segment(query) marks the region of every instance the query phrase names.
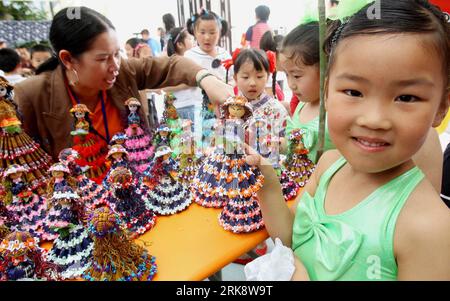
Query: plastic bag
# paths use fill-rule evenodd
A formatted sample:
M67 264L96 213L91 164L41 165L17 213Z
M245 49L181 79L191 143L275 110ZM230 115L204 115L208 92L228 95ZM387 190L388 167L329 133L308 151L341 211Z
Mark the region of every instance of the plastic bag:
M251 281L290 281L295 271L294 258L294 253L291 249L283 245L280 239L276 237L275 242L275 247L271 252L254 260L246 265L244 269L246 280Z

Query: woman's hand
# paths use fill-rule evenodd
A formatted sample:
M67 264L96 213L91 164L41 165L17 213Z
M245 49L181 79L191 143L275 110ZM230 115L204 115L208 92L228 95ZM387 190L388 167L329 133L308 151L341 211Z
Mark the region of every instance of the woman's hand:
M200 85L202 89L204 89L212 103L216 105L220 105L224 103L227 98L234 96L234 92L232 86L226 84L218 79L214 76L207 76L201 80ZM200 72L204 73L206 71L202 69Z

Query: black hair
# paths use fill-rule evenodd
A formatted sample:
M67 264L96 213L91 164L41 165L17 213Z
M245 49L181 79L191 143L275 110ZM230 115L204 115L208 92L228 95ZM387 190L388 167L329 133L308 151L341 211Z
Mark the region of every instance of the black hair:
M142 44L142 40L138 38L131 38L127 40L126 43L126 44L130 45L134 50L141 42Z
M329 73L335 60L335 50L341 41L347 38L358 35L391 34L417 33L434 34L434 45L438 53L442 56L443 64L442 64L446 82L445 88L448 88L450 72L450 25L448 22L448 15L444 14L438 7L431 4L426 0L398 0L394 1L380 1L381 14L381 18L369 19L366 14L371 5L367 5L351 17L343 22L337 21L333 23L329 30L324 47L329 57L328 73Z
M148 29L143 29L140 34L142 35L146 34L147 35L151 34L150 33Z
M319 22L312 22L300 25L295 28L284 38L281 46L280 53L291 59L296 60L301 60L305 65L310 66L317 65L320 61L320 57L319 26Z
M272 51L276 53L278 53L284 38L282 35L273 35L272 31L268 31L262 35L260 42L260 49L264 51Z
M255 8L255 13L257 18L262 21L265 22L267 22L269 18L270 14L270 9L269 7L264 5L260 5Z
M340 1L338 0L330 0L331 7L332 6L338 5Z
M51 54L53 54L53 50L49 46L41 44L36 44L30 48L30 54L32 59L34 53L37 52L47 52Z
M0 49L0 70L4 71L6 73L12 72L13 71L20 65L21 61L19 54L13 49L9 48L2 48L4 49Z
M237 57L234 63L234 74L238 73L242 65L248 61L252 63L256 71L265 71L269 74L271 74L270 69L270 64L267 55L264 51L257 49L252 48L246 49L241 51ZM276 70L272 76L273 78L272 85L272 89L274 97L276 98L276 92L275 88L276 84Z
M220 37L225 37L228 33L229 26L227 21L220 18L218 15L211 11L205 10L207 9L202 9L201 13L199 14L195 14L187 21L186 26L187 29L190 34L195 36L195 30L198 25L200 21L208 21L212 20L216 21L217 24L220 30Z
M36 74L39 74L45 71L57 69L58 64L62 64L59 60L58 55L61 50L66 50L70 52L72 56L77 57L89 50L96 38L101 34L108 31L109 29L116 30L111 22L104 16L96 11L86 7L70 7L60 10L54 17L50 29L49 38L56 55L45 62L37 69Z
M175 19L173 15L169 13L162 15L162 20L164 24L165 30L166 32L170 32L171 30L175 28Z
M183 43L186 38L188 34L187 30L185 28L181 27L176 27L171 30L168 35L167 44L167 53L169 57L175 54L177 54L177 44L178 42Z

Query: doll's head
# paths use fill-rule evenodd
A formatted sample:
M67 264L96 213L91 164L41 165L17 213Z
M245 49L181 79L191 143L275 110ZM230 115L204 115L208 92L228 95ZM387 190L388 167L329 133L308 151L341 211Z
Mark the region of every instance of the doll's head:
M74 106L73 107L70 111L75 118L78 119L86 119L92 114L85 104L78 104Z
M157 148L155 155L155 159L164 161L168 159L171 155L173 151L172 150L169 146L161 146Z
M63 149L59 154L58 158L60 162L66 165L67 165L74 162L80 157L78 152L75 150L71 148L65 148L67 149Z
M115 135L114 135L111 140L110 143L111 146L116 145L124 145L127 138L127 136L123 133L119 133Z
M159 137L164 138L168 138L171 132L171 130L167 125L163 124L161 124L158 128L156 132Z
M174 103L176 99L175 95L172 93L166 93L164 99L164 103L166 108L168 108L170 106L174 105Z
M290 153L303 153L307 154L308 152L304 145L303 141L303 137L305 133L306 132L302 129L296 129L291 132L289 139L291 143L290 145L291 149Z
M122 146L117 144L112 146L107 155L106 159L111 161L116 160L123 159L127 159L128 157L128 153L126 149Z
M13 87L5 78L0 76L0 98L5 98L11 100L12 98L13 91Z
M130 170L124 167L117 167L111 171L108 181L114 189L125 189L129 187L132 184L133 180L132 174Z
M236 97L231 97L225 101L225 102L222 106L223 116L224 114L225 119L241 119L245 121L252 115L252 111L250 107L246 98L239 96L234 96Z
M5 170L4 175L3 175L5 179L8 179L12 181L21 180L19 179L25 180L24 175L26 172L27 174L27 169L17 164L12 164L14 165L11 165Z
M90 233L91 233L97 238L103 238L109 235L119 234L122 232L122 228L120 225L120 220L118 216L107 207L106 206L97 209L90 214L89 219L89 225L88 229Z
M66 177L66 176L70 175L70 171L68 167L65 164L61 163L56 163L50 167L49 171L54 179L61 179Z
M141 106L141 104L139 100L135 98L129 98L125 103L125 104L128 108L131 114L132 113L136 113Z

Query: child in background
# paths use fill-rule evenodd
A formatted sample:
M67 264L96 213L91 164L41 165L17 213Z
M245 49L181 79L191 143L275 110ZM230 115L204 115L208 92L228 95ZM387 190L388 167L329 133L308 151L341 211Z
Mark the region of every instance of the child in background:
M279 148L277 144L277 138L284 138L284 126L288 113L282 104L272 97L265 93L265 88L269 75L276 73L275 67L276 63L274 54L272 51L270 61L267 54L260 50L252 49L247 49L242 51L238 54L234 63L234 78L240 93L247 98L252 109L252 116L247 123L250 124L257 118L261 118L266 121L267 128L263 130L269 134L267 143L271 151L268 157L270 161L275 168L279 168ZM272 80L272 89L274 89L275 80Z
M218 46L219 39L228 33L228 23L215 14L214 12L202 9L200 13L192 16L188 21L186 25L188 32L196 38L199 45L185 52L184 56L191 59L206 69L225 82L226 71L220 62L231 58L230 54L224 49ZM202 132L202 123L201 112L202 108L199 104L199 100L203 98L201 89L197 88L190 88L179 92L175 95L177 99L175 106L181 119L191 119L194 123L196 140L200 137Z
M450 280L450 239L448 232L450 221L447 209L430 183L414 163L412 156L422 147L431 126L438 126L447 112L450 99L448 88L450 71L450 30L442 12L426 1L416 0L380 1L382 18L369 20L366 13L372 4L368 4L348 20L333 28L326 44L330 57L328 70L327 105L330 135L338 150L327 153L321 158L309 183L291 211L285 204L275 171L257 155L248 156L247 161L260 166L267 182L258 194L266 226L272 238L280 238L284 245L292 247L296 255L293 279L332 280Z
M8 81L13 86L18 83L26 79L26 78L21 75L22 71L21 63L21 59L18 53L13 49L8 48L0 49L0 70L4 71L4 76Z
M260 43L260 49L266 52L269 51L275 52L278 60L278 50L281 45L282 41L284 37L281 35L276 35L275 37L272 31L267 31L262 37ZM280 101L284 101L285 97L282 89L280 85L283 81L279 79L285 76L284 72L280 72L277 65L276 81L275 90L275 94L273 94L272 87L273 81L272 74L270 74L266 85L266 93L273 97L276 97ZM288 104L282 104L287 106Z
M303 137L304 145L309 152L308 158L315 163L317 163L318 140L319 128L320 94L320 65L319 38L319 26L318 22L311 22L297 27L288 34L283 41L279 56L281 65L287 76L289 86L293 93L300 101L292 117L287 121L286 134L289 135L293 129L302 128L305 132ZM324 151L334 148L326 129Z
M186 28L181 27L177 27L172 29L169 33L167 37L167 53L169 57L176 54L182 56L186 53L185 52L193 48L194 44L193 37Z
M52 55L52 49L49 47L45 45L41 44L38 44L31 47L30 52L31 60L31 64L34 70L37 70L40 65L49 59Z

